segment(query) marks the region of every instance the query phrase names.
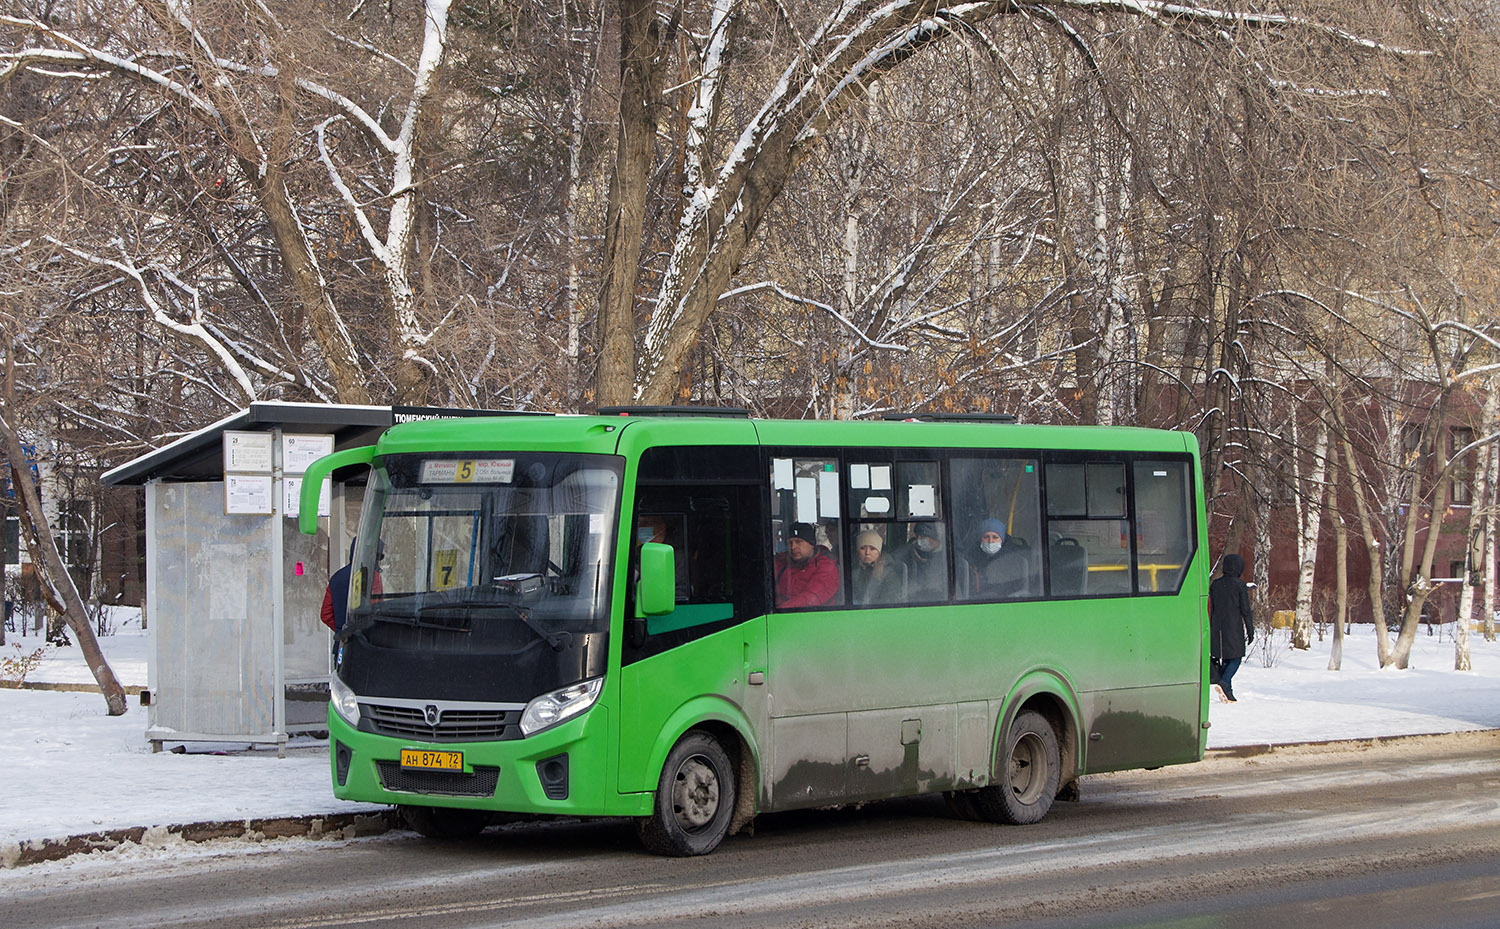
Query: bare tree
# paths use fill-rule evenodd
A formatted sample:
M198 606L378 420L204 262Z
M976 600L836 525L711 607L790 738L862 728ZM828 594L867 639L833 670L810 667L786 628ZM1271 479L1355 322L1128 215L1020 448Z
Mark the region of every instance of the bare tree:
M19 433L15 386L16 364L16 346L13 340L4 350L3 384L0 388L0 442L10 466L10 483L18 493L21 528L46 604L61 616L76 638L85 660L104 697L108 715L119 716L127 711L126 696L97 642L86 607L55 543L39 488L26 467L28 457Z

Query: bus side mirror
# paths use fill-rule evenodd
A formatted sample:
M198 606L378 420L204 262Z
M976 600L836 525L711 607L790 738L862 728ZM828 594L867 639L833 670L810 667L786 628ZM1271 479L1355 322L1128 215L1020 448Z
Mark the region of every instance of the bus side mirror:
M636 590L636 612L638 616L651 616L668 614L675 609L676 578L674 550L670 545L659 543L643 543L640 553L640 576Z

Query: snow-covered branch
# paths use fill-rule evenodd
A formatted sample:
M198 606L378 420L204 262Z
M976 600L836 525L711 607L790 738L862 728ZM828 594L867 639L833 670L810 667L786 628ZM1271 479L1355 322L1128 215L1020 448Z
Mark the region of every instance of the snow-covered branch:
M828 304L790 292L777 282L771 281L763 281L726 291L719 299L721 303L742 295L769 290L774 292L786 300L818 309L826 313L847 328L861 340L871 347L901 352L910 352L910 347L902 344L878 342L872 339L856 325Z
M188 323L179 322L168 313L150 287L143 273L128 256L119 261L88 252L49 236L45 240L88 263L109 268L126 275L135 283L141 300L158 324L173 332L196 341L216 356L240 389L244 404L256 400L257 393L250 379L238 361L223 343L214 337L203 324L197 302L197 295L194 289L195 307ZM124 254L124 243L116 240L115 245Z
M383 263L387 263L386 246L374 229L364 208L344 181L332 158L327 145L326 132L328 125L340 117L330 117L319 124L316 129L317 146L320 160L324 165L330 177L330 181L341 196L354 217L366 242L375 258Z

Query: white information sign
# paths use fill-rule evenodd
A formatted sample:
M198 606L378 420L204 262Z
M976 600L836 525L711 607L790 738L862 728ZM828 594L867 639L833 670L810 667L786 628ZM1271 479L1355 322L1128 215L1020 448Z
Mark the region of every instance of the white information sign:
M804 523L816 523L818 516L817 490L818 484L816 477L796 477L795 505L796 509L796 521Z
M870 466L867 464L851 464L849 472L851 489L868 489L870 486Z
M284 496L283 501L283 511L288 518L298 518L300 511L300 497L303 481L302 477L288 476L283 479ZM331 477L325 477L319 497L318 515L324 517L329 516L331 508Z
M226 474L225 479L225 512L230 515L243 514L256 514L267 515L273 513L273 490L271 475L252 475Z
M779 459L773 459L772 475L773 479L773 489L780 490L789 490L794 488L793 463L791 459Z
M273 445L274 437L272 433L259 432L225 431L223 435L224 472L271 474L273 466Z
M936 516L936 494L934 485L914 485L909 486L908 506L909 516L923 518L930 518Z
M284 475L301 474L317 459L332 453L334 449L334 437L330 435L284 434L282 438L282 466Z
M821 515L826 518L838 518L840 514L840 483L838 471L821 471L819 475L820 509Z

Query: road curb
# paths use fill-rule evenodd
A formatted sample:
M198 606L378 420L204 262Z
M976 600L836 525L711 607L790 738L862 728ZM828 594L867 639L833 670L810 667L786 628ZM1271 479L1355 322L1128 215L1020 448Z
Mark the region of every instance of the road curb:
M14 681L0 682L0 688L37 691L76 692L102 694L101 688L95 683L90 684L80 683L54 682L24 681L18 683ZM138 696L145 688L140 685L122 685L122 689L127 696Z
M158 826L137 826L74 835L63 838L27 840L0 845L0 869L60 860L79 854L110 851L125 846L157 847L177 843L202 843L225 838L240 838L259 841L287 838L340 839L377 835L399 826L394 809L355 813L256 818Z
M1291 753L1322 750L1353 751L1367 750L1374 747L1441 739L1464 738L1500 738L1500 729L1476 729L1444 733L1430 733L1369 737L1350 739L1317 740L1277 743L1260 743L1211 749L1206 751L1205 758L1247 758L1279 753Z

